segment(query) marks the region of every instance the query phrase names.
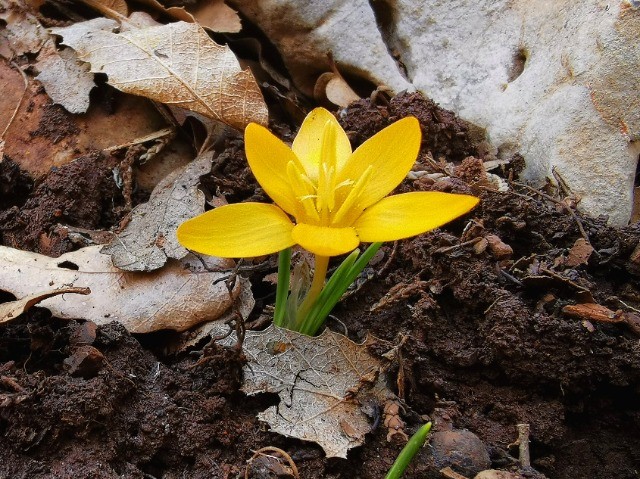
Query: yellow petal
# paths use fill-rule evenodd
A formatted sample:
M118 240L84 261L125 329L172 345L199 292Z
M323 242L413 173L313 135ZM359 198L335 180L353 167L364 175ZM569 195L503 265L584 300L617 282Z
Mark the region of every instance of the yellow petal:
M369 208L356 220L354 226L361 241L366 242L376 242L391 241L410 237L434 229L447 223L471 210L479 202L478 198L472 196L437 192L414 192L387 197Z
M177 231L178 240L185 248L207 255L232 258L261 256L283 250L294 244L291 233L294 226L285 213L275 205L259 203L241 203L222 206L191 219L181 224Z
M292 190L287 173L287 165L290 161L300 164L296 156L287 145L275 136L267 129L255 123L250 123L245 130L245 150L249 165L255 177L265 191L283 210L292 215L296 214L297 201L295 192Z
M325 124L330 123L334 126L335 132L335 152L331 152L335 157L338 170L342 168L352 152L349 140L345 132L331 113L323 108L316 108L307 115L298 133L293 142L292 149L303 165L308 176L317 179L319 169L318 169L322 156L322 145L323 143Z
M295 226L292 232L293 240L307 250L319 256L337 256L354 250L359 245L359 240L354 229L350 227L344 228L336 228L311 225L302 223Z
M419 151L421 140L421 132L418 120L413 117L407 117L398 121L387 127L363 143L353 154L340 174L337 181L352 180L356 181L367 169L371 165L373 169L371 177L363 192L361 193L356 205L363 210L388 195L405 177L416 160Z

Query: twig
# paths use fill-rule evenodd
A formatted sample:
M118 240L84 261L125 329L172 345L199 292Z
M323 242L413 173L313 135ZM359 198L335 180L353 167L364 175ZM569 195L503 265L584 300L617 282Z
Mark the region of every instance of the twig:
M519 460L521 468L527 468L531 466L530 459L529 441L530 431L530 424L518 424L516 425L518 432L518 440L512 445L517 445L519 449Z
M9 128L13 122L24 100L28 87L28 78L22 69L15 63L11 62L10 64L18 70L22 77L24 82L24 89L22 95L11 116L5 128L0 136L0 144L4 143L4 138ZM2 153L0 150L0 163L2 160Z
M445 247L437 249L435 252L440 254L447 253L449 252L466 246L475 244L482 240L482 237L478 237L449 247Z
M280 455L287 461L291 468L291 471L295 479L299 479L299 474L298 469L295 463L289 454L285 451L277 447L272 446L268 446L260 449L254 452L253 456L247 461L244 478L247 479L249 478L250 467L254 459L260 456L267 456L279 459L275 456L269 455L264 453L269 452L276 453Z
M115 151L151 141L157 140L165 137L169 137L175 134L175 128L165 128L149 134L135 139L129 142L122 144L106 148L104 151L109 153Z
M561 201L554 198L553 197L522 183L512 181L511 183L515 185L526 189L531 192L540 196L562 207L572 216L575 221L582 236L589 245L591 245L590 239L583 226L581 221L573 209L568 205ZM594 249L594 253L597 254L597 253Z

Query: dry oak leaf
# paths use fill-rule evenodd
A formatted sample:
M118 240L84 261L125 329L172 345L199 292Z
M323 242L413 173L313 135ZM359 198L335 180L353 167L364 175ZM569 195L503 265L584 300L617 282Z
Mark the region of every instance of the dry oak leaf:
M67 27L51 29L52 33L63 37L63 43L76 50L80 59L91 64L91 71L108 75L108 83L125 92L146 97L156 101L183 108L223 122L241 130L250 122L266 124L268 119L268 111L257 83L249 70L242 70L232 51L227 47L216 44L199 25L181 22L130 30L122 33L113 33L118 23L111 21L111 29L94 28L91 20Z
M50 310L54 316L65 319L86 319L100 325L117 320L132 333L144 333L164 329L183 331L195 325L220 317L229 309L241 290L240 283L236 284L231 296L223 280L228 276L223 272L212 272L208 270L229 268L233 265L233 261L208 257L207 270L199 259L190 255L180 261L171 259L164 268L150 273L124 272L112 266L109 256L100 253L101 245L88 247L53 258L0 245L0 290L7 291L20 298L30 295L35 291L45 291L65 287L88 287L92 292L89 296L68 295L49 298L41 302L41 306Z
M328 457L347 457L348 450L363 443L365 434L371 431L375 404L397 399L385 384L382 362L368 353L367 346L376 339L370 337L364 344L356 344L343 335L326 330L317 338L272 326L263 331L247 331L243 344L243 351L249 361L244 368L244 383L242 389L248 395L263 393L277 393L280 397L280 403L267 409L258 415L259 419L268 423L273 431L283 435L317 443L322 447ZM233 344L235 338L231 337L224 340L224 344Z
M168 258L181 259L189 252L177 242L176 231L179 224L199 214L204 212L205 196L199 189L200 177L211 170L213 151L202 155L184 167L176 169L161 181L154 189L147 203L136 206L131 213L131 220L123 230L110 243L102 249L102 253L111 255L113 263L116 267L128 271L151 271L162 267Z

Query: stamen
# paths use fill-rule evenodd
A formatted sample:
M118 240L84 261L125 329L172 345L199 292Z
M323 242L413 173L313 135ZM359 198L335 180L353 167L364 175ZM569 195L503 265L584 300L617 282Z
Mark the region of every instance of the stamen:
M340 207L331 220L331 225L336 225L343 221L348 215L350 220L354 221L361 214L361 210L357 205L358 198L367 185L370 179L374 167L370 164L369 166L356 182Z
M309 179L297 166L293 161L289 161L287 165L287 175L295 195L300 200L299 204L303 208L296 212L296 219L300 219L300 217L304 215L305 217L317 221L321 220L315 207L313 199L317 197L314 185Z
M336 151L337 147L336 140L336 126L329 121L324 124L323 136L321 146L321 156L320 160L317 190L316 208L319 213L322 220L323 224L328 224L330 214L335 207L335 187L336 177L335 173L336 163Z

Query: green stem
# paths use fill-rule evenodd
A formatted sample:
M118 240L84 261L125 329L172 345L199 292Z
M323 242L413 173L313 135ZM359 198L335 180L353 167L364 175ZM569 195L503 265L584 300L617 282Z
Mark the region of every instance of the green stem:
M382 243L373 243L360 255L359 249L354 250L343 262L336 270L327 282L320 295L305 318L304 323L300 324L299 332L307 335L314 336L323 325L327 317L349 287L373 257L382 245Z
M385 479L397 479L401 478L409 464L424 444L432 426L431 422L429 422L424 425L413 435L397 457L396 460L385 477Z
M276 293L276 297L274 317L274 324L281 327L285 325L287 319L286 314L287 299L290 285L291 252L291 248L288 248L280 251L278 259L278 275Z
M331 257L315 255L314 275L311 286L305 298L299 308L297 314L295 331L297 331L300 325L304 323L309 312L316 302L324 286L330 258Z

